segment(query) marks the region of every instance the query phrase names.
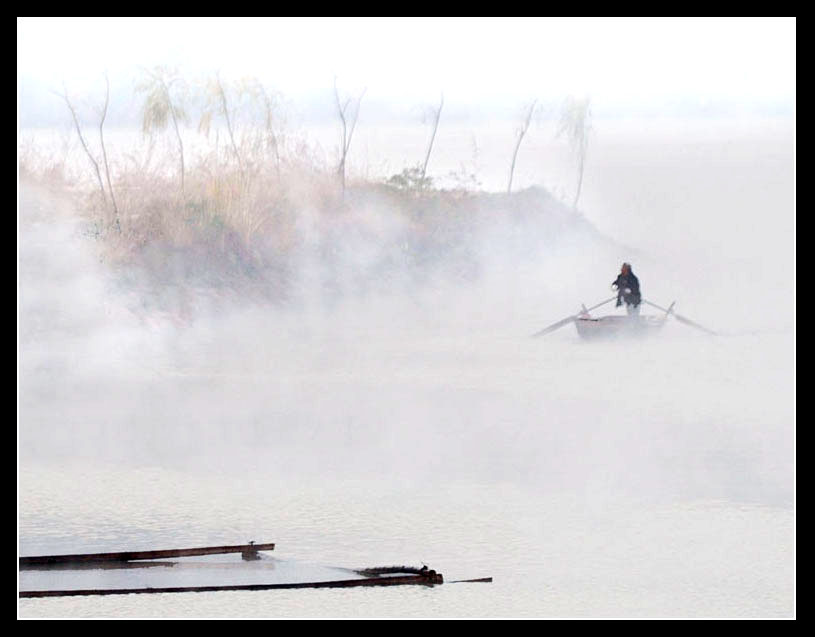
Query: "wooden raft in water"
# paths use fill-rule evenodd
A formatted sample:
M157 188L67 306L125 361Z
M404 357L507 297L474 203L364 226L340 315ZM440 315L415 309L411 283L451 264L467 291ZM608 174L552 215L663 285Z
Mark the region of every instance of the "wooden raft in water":
M196 586L87 589L43 590L19 591L19 598L34 598L76 596L194 592L250 591L321 588L338 588L413 585L433 586L444 583L443 575L427 567L417 568L402 566L392 566L353 571L365 578L328 581L267 584L239 584ZM20 570L37 569L78 569L162 565L169 564L148 560L234 553L241 553L244 560L261 559L257 551L274 550L275 544L251 544L149 551L136 551L105 553L56 555L19 557ZM490 578L469 581L492 581Z

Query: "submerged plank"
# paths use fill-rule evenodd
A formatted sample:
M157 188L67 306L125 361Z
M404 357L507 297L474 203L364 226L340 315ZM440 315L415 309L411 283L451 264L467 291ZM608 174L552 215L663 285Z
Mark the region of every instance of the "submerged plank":
M170 568L177 566L179 562L165 561L90 561L86 562L67 562L27 564L19 570L24 571L65 572L81 571L114 570L146 569L159 567Z
M76 596L171 593L194 592L253 591L288 589L365 587L409 585L423 585L430 586L443 583L443 577L439 572L432 575L413 575L397 577L375 577L368 579L358 579L303 583L259 584L216 586L172 587L154 588L108 589L62 590L22 591L18 594L20 598L34 598Z
M259 544L251 543L244 545L235 545L163 550L80 554L37 556L19 557L19 564L21 568L46 565L87 563L92 562L126 562L134 560L148 560L233 553L241 553L245 559L256 559L258 551L270 551L275 549L275 543Z

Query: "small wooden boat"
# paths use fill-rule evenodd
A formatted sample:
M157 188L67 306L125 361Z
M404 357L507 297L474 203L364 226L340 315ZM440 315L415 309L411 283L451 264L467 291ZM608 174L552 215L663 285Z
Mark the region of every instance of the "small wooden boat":
M674 312L675 301L667 309L643 299L642 303L662 311L663 315L644 315L636 314L595 317L591 316L590 312L615 300L615 296L588 308L583 305L579 313L560 320L535 333L531 337L538 337L552 332L571 323L575 324L578 334L585 339L602 339L626 337L640 337L655 334L664 326L671 315L679 322L712 335L716 333Z

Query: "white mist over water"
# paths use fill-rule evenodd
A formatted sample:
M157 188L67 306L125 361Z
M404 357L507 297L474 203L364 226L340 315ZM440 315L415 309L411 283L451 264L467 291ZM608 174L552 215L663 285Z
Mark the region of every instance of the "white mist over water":
M794 555L794 219L792 142L788 134L744 143L640 142L624 149L598 144L595 168L587 172L584 211L607 234L627 247L572 236L544 254L518 254L515 228L489 227L478 240L480 270L474 279L447 273L419 286L397 277L390 290L359 296L338 270L341 294L327 303L319 285L326 273L310 266L303 273L300 301L285 307L250 306L198 312L186 324L135 311L142 290L128 290L95 258L93 246L53 197L20 185L20 554L258 541L277 541L279 556L352 567L422 560L451 578L494 575L493 587L444 586L432 591L299 592L165 599L27 600L19 606L25 615L356 615L481 616L714 615L789 616L793 611ZM724 334L714 339L673 322L657 340L585 344L570 326L541 340L527 337L545 325L605 297L622 260L631 261L648 297ZM340 266L367 261L366 253L350 248Z

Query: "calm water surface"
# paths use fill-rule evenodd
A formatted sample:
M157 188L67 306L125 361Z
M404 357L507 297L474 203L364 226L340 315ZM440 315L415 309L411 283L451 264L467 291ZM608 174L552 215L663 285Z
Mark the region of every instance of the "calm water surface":
M596 616L791 616L793 593L793 515L791 509L713 501L655 503L624 499L600 503L587 494L550 494L511 484L456 484L385 487L375 482L296 485L275 475L204 475L160 469L66 469L28 468L22 475L21 553L26 554L53 551L182 546L253 539L278 542L274 557L298 564L305 574L329 565L352 567L423 562L443 572L447 581L493 575L493 584L447 584L432 589L414 588L319 591L283 591L19 600L21 616L389 617Z
M451 580L492 576L494 583L387 589L244 592L19 600L22 617L790 617L795 613L795 462L794 204L791 136L768 141L729 138L604 146L600 137L586 180L585 202L603 230L642 249L636 268L651 298L724 333L714 340L672 323L658 341L585 344L570 327L538 341L527 335L602 297L627 251L544 255L535 264L518 264L503 252L485 251L485 279L472 288L447 287L289 314L240 309L180 326L161 318L148 323L131 315L133 301L99 264L70 220L49 197L21 190L19 384L19 554L166 548L254 541L277 543L278 576L319 577L329 568L426 563ZM544 149L530 142L518 183L540 181L530 170ZM503 161L489 175L500 190Z

